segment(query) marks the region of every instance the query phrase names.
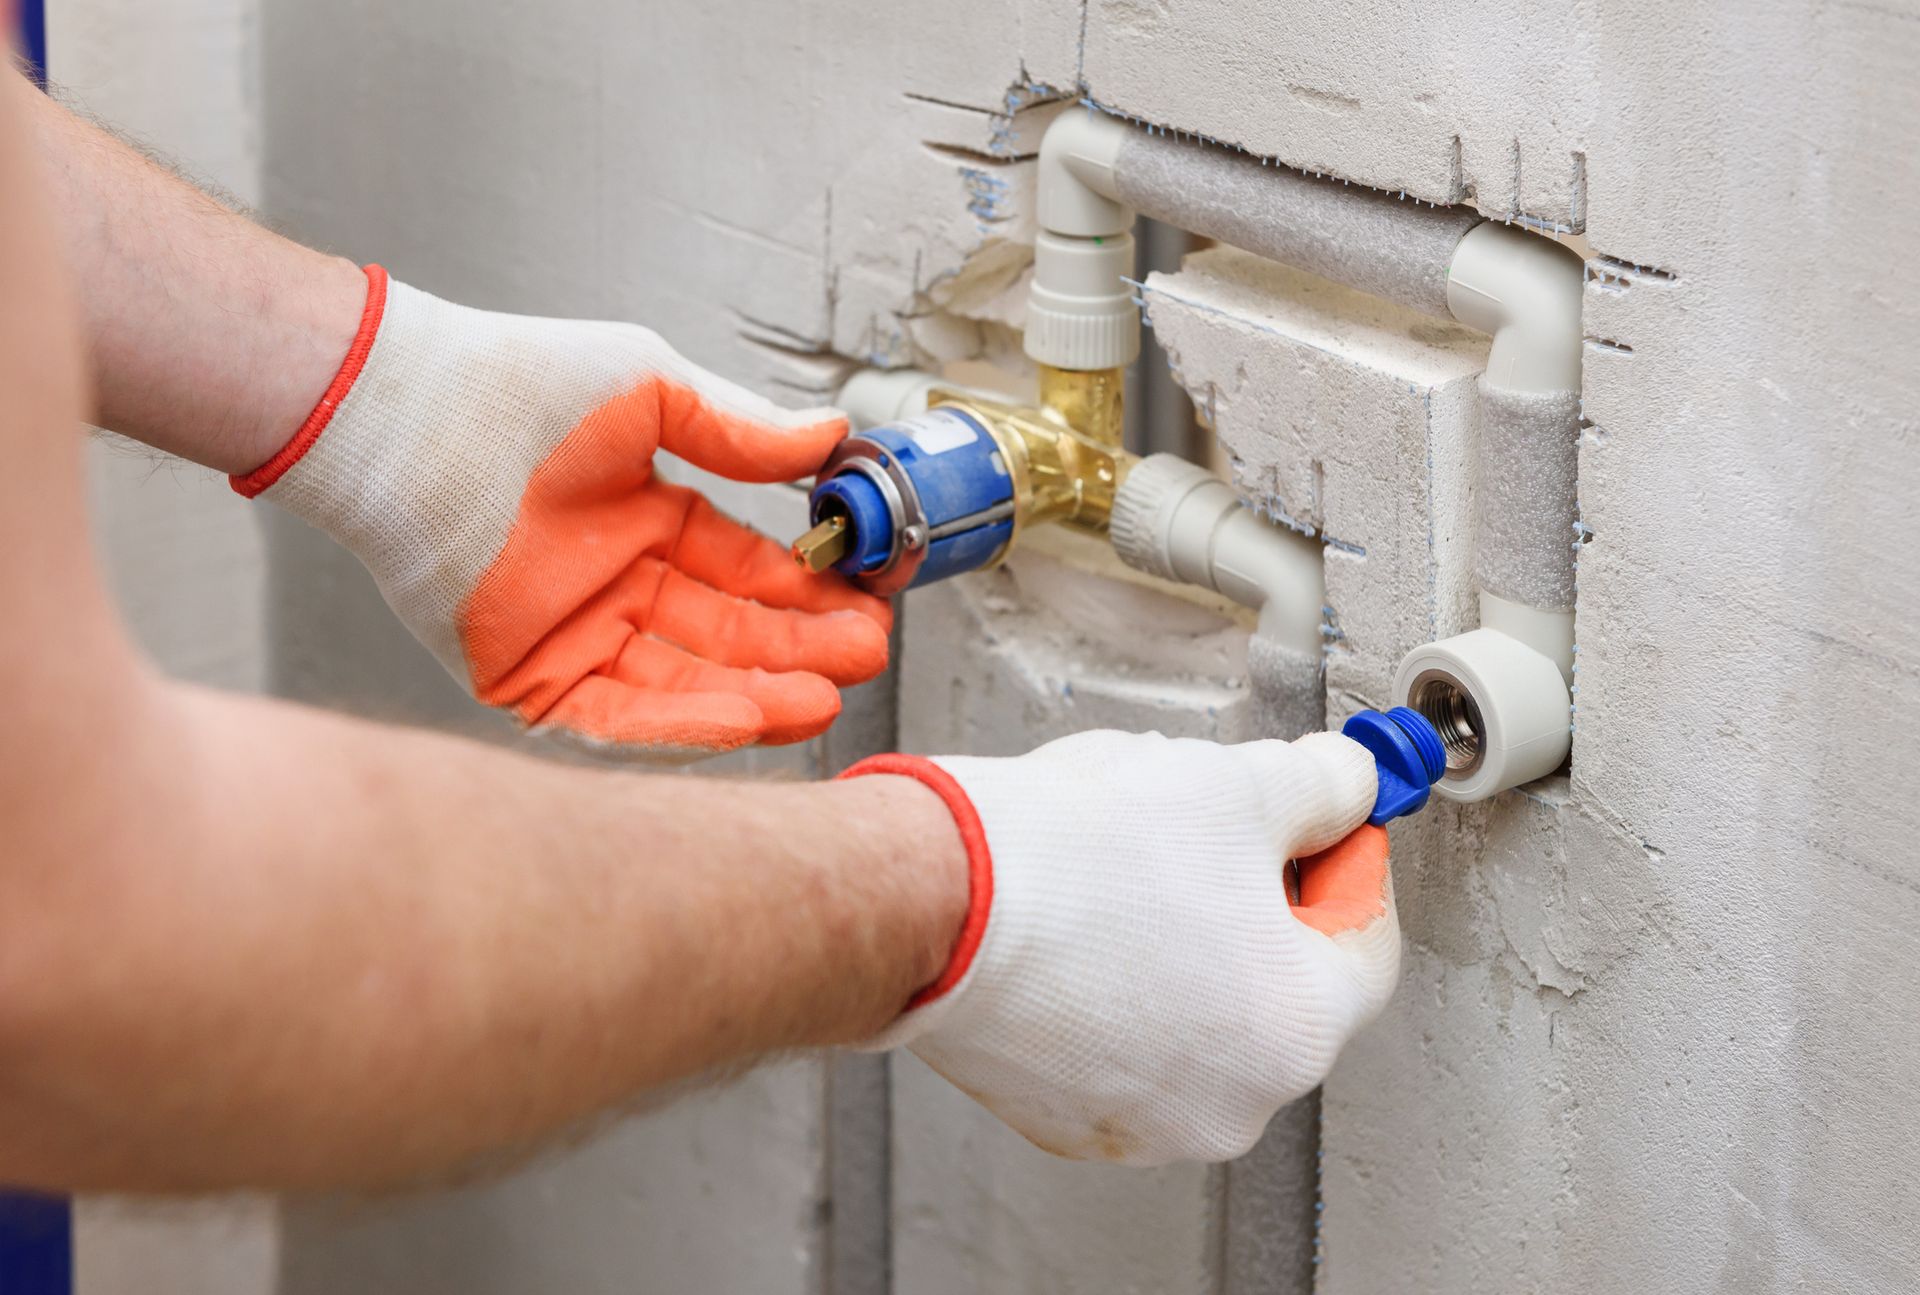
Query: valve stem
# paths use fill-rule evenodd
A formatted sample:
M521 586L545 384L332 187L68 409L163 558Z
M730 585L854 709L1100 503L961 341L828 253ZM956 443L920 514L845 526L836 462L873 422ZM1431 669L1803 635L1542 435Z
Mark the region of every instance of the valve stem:
M847 518L843 515L833 515L825 518L794 542L791 551L796 563L811 572L819 573L844 558L848 547Z

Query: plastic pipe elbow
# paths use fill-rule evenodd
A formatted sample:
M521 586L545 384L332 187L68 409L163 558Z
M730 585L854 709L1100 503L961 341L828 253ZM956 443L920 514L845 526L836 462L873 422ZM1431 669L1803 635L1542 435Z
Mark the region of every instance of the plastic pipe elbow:
M1508 390L1542 392L1578 389L1581 378L1583 268L1578 255L1550 240L1509 225L1486 221L1467 232L1460 240L1450 264L1447 289L1448 307L1458 321L1494 337L1486 376L1489 385Z
M1134 222L1134 211L1118 199L1115 169L1120 150L1131 129L1118 120L1096 110L1073 107L1061 113L1043 134L1038 165L1038 223L1043 230L1084 239L1128 233Z
M1130 470L1115 499L1110 532L1115 551L1131 566L1162 578L1198 585L1259 611L1259 634L1294 650L1319 657L1324 609L1324 571L1320 545L1309 537L1274 527L1258 518L1227 485L1205 469L1168 453L1143 459Z

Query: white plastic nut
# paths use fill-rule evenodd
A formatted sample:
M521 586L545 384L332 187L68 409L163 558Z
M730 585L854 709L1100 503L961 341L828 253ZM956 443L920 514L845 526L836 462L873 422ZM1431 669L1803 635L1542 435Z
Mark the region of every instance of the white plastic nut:
M1138 357L1140 343L1139 308L1134 304L1128 279L1134 274L1134 240L1126 232L1097 239L1070 237L1042 231L1036 238L1034 273L1030 289L1024 347L1027 355L1037 362L1064 369L1089 370L1123 367Z
M1401 662L1392 693L1433 722L1447 750L1448 771L1433 788L1435 794L1453 801L1478 801L1549 774L1565 762L1571 746L1570 695L1556 662L1504 632L1483 627L1465 634L1417 647Z

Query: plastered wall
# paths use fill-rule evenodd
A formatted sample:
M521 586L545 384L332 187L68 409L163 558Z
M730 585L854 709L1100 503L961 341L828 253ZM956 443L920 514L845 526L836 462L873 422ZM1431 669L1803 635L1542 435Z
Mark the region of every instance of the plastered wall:
M983 3L313 4L262 0L258 72L263 205L292 231L479 306L646 320L702 361L796 403L822 399L853 364L985 360L1015 367L1036 136L1068 97L1422 201L1463 203L1575 239L1588 255L1575 740L1571 771L1476 808L1436 810L1396 829L1396 881L1408 944L1402 991L1327 1082L1238 1166L1131 1174L1046 1160L917 1066L800 1062L643 1120L504 1183L398 1202L302 1204L290 1212L276 1280L283 1291L1306 1291L1906 1291L1920 1283L1914 1106L1920 873L1909 717L1920 694L1920 570L1904 555L1920 491L1919 271L1895 235L1920 191L1920 11L1905 3L1252 4L1251 0L987 0ZM1262 654L1229 612L1143 588L1086 551L1060 545L907 602L897 708L883 689L828 746L745 765L820 773L873 745L1006 753L1098 723L1221 737L1288 734L1377 703L1406 647L1468 625L1475 376L1484 340L1220 248L1142 284L1155 332L1251 500L1329 537L1325 673ZM264 674L281 691L499 736L390 622L353 563L284 518L270 524ZM730 508L790 527L792 497L729 495Z

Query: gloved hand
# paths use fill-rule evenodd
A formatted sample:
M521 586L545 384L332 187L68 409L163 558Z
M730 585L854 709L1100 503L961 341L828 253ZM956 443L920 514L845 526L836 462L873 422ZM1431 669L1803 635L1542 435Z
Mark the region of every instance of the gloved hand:
M689 363L649 330L628 324L539 319L463 309L368 269L369 296L359 335L331 389L293 440L270 461L233 485L243 496L263 495L324 530L362 559L400 619L476 697L533 727L558 729L599 743L682 755L801 740L822 732L839 712L838 687L874 677L886 664L889 608L833 574L805 574L781 546L718 514L701 495L656 478L651 458L658 447L736 481L777 482L812 474L847 431L845 420L830 409L788 412Z
M1041 1148L1069 1157L1148 1165L1178 1160L1223 1161L1249 1150L1277 1109L1320 1083L1346 1041L1382 1009L1398 977L1399 947L1384 829L1364 825L1377 791L1374 760L1359 744L1333 733L1236 745L1102 731L1064 738L1017 759L882 756L860 763L845 775L900 774L918 779L946 799L970 854L971 908L948 968L871 1047L903 1044ZM1290 901L1283 874L1286 860L1297 859L1299 901Z

